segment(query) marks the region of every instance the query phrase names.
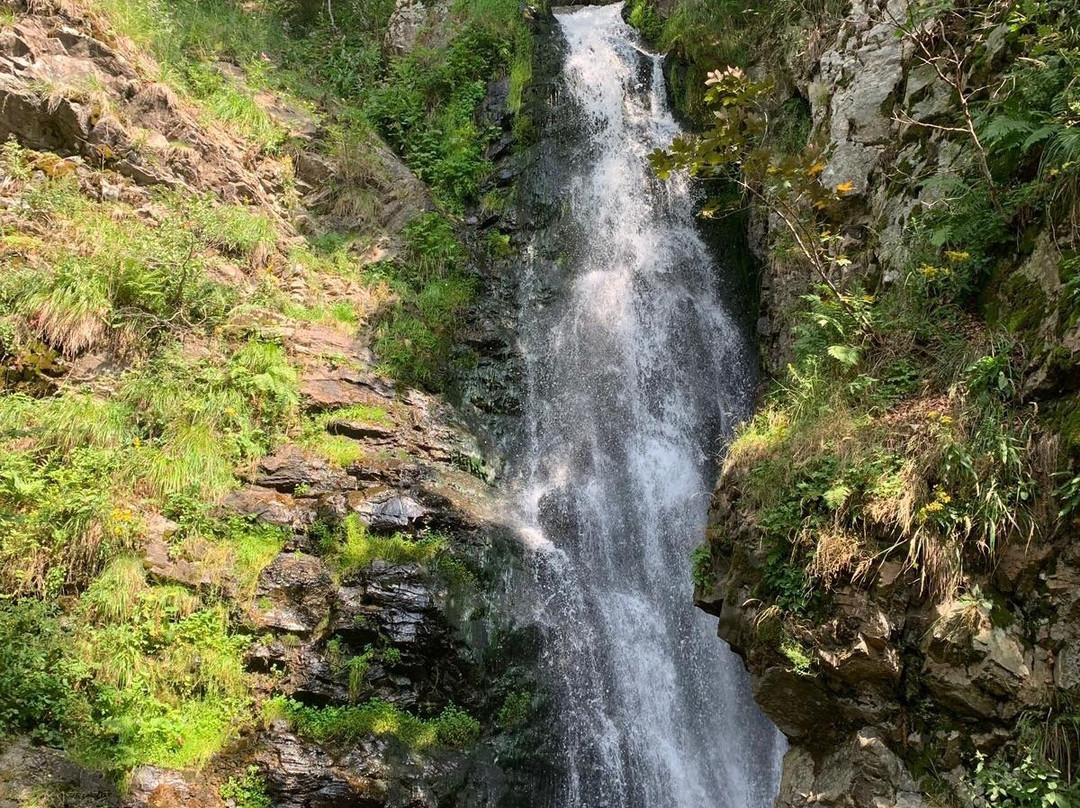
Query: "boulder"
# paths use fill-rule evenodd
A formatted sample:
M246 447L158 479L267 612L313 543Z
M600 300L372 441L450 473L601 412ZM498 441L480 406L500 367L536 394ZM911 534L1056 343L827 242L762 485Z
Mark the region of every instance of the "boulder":
M33 745L27 737L8 738L0 743L0 808L26 808L33 805L46 805L61 808L117 808L120 799L115 787L106 777L86 769L58 750Z
M817 762L804 747L792 749L785 755L780 793L775 802L776 808L805 808L810 805L826 808L928 808L929 804L901 760L888 748L883 739L874 728L863 728L852 735L832 753Z
M331 420L326 427L326 431L331 434L348 437L356 440L375 441L388 441L394 438L395 432L392 426L376 422L369 422L353 420Z
M399 54L407 53L416 47L424 36L426 46L435 47L446 42L447 36L447 28L444 24L450 13L450 3L444 0L397 0L389 21L383 46L389 51Z
M123 803L124 808L225 808L224 804L218 797L214 788L203 778L191 777L179 772L155 766L144 765L138 767L132 772L128 792Z
M334 591L333 579L322 561L316 557L299 553L282 553L260 575L256 591L256 605L254 619L258 627L305 636L309 635L327 618Z
M377 383L372 379L344 369L312 371L303 375L300 381L300 391L307 407L314 412L360 405L379 407L385 406L393 394L392 388L387 385Z
M427 510L414 498L393 489L376 489L374 493L367 491L350 492L348 502L349 510L358 515L363 522L374 530L388 531L405 530L418 526L427 514Z
M253 481L257 486L290 494L299 493L317 495L355 488L355 482L343 471L333 466L323 458L306 454L296 446L286 445L274 453L260 460Z
M251 485L231 492L222 501L222 508L228 511L242 516L254 518L267 523L284 527L299 528L310 524L313 515L311 510L290 494L283 493L272 488Z

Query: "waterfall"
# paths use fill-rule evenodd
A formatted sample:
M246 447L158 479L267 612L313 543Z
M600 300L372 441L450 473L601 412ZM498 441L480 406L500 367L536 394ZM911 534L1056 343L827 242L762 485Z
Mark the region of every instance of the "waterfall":
M680 132L666 101L660 58L647 52L620 16L621 5L559 10L556 15L564 41L562 70L550 97L553 151L534 181L551 215L548 227L535 238L520 287L521 340L526 370L526 402L515 495L521 533L534 548L535 570L528 599L544 638L544 666L555 694L561 764L558 787L543 799L555 808L765 808L776 793L783 739L755 707L741 662L715 635L715 622L693 608L689 552L703 537L715 456L733 421L747 412L755 358L726 306L721 271L698 232L688 183L657 181L644 156Z

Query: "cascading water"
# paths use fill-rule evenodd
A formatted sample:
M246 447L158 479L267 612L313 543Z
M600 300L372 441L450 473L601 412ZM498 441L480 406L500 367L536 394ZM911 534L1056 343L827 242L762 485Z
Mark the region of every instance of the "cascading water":
M552 213L543 232L537 234L520 289L522 347L526 366L525 425L517 493L522 534L535 546L536 571L529 599L544 636L544 662L555 692L563 770L559 784L544 800L557 808L764 808L776 793L783 740L754 706L740 661L715 637L714 621L693 608L688 553L703 537L713 456L731 421L746 411L754 361L720 294L717 267L695 226L692 200L686 183L656 181L644 156L680 132L666 102L660 59L644 51L614 5L557 12L564 43L562 72L549 99L552 118L562 118L561 131L546 134L558 144L540 169L538 200Z

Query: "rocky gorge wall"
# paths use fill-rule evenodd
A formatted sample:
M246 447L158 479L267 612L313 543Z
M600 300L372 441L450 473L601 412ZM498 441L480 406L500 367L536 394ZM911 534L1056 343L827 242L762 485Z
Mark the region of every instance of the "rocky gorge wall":
M834 327L804 296L821 294L819 274L792 247L782 219L765 204L751 204L750 240L761 262L759 334L764 368L779 383L763 391L758 415L731 448L713 497L707 547L699 561L697 605L719 617L718 635L745 658L758 702L790 740L778 806L1076 805L1067 784L1075 774L1075 708L1080 682L1080 571L1075 514L1058 500L1060 480L1071 478L1077 443L1071 420L1075 412L1080 330L1067 292L1076 240L1058 212L1042 210L1018 226L1025 235L994 252L963 308L959 350L968 353L959 370L936 382L918 357L911 364L928 375L900 393L866 397L850 391L862 381L880 391L897 365L927 349L915 326L901 326L902 336L875 321L866 340L856 339L851 371L829 357L808 361L807 329ZM750 77L772 81L780 100L767 114L802 109L821 184L842 199L819 217L822 239L841 244L842 262L829 265L833 281L873 309L940 263L924 242L929 219L944 207L956 176L977 174L973 148L996 155L985 117L973 122L984 143L973 147L961 104L988 103L1013 79L1020 22L1005 15L980 17L986 27L957 25L951 5L942 12L944 39L920 35L919 5L896 0L858 0L832 7L809 3L772 43L777 61L749 61ZM1032 416L1016 445L1033 469L1013 490L1037 480L1014 504L1018 519L986 543L951 544L957 577L946 587L934 584L934 558L920 554L934 514L994 485L964 487L937 466L955 423L972 422L970 369L988 332L1010 345L1009 385L1016 385L1003 420ZM844 390L823 395L810 387L835 371ZM1004 188L1026 169L1016 161L994 178ZM962 241L945 235L936 244L967 261ZM961 60L958 73L939 73L943 52ZM980 14L995 4L957 4L956 14ZM699 71L725 65L718 58L690 66ZM946 294L939 289L924 306L931 311ZM688 73L675 55L671 76ZM821 347L843 339L834 329ZM971 534L972 517L957 532Z

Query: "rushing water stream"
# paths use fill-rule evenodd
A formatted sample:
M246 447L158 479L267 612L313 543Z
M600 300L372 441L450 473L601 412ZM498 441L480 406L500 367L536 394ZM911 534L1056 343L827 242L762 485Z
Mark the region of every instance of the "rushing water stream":
M537 548L532 614L544 630L545 662L556 696L563 771L543 802L556 808L764 808L776 792L782 739L756 709L740 661L715 637L715 621L693 608L688 553L702 539L714 456L732 420L745 413L754 359L726 307L716 263L695 227L692 199L686 184L657 182L644 156L656 146L666 146L679 130L666 101L659 58L645 52L614 5L557 12L564 47L562 73L551 95L552 115L575 121L563 129L557 154L542 167L553 223L535 245L521 287L522 346L526 361L527 400L518 499L522 534Z

